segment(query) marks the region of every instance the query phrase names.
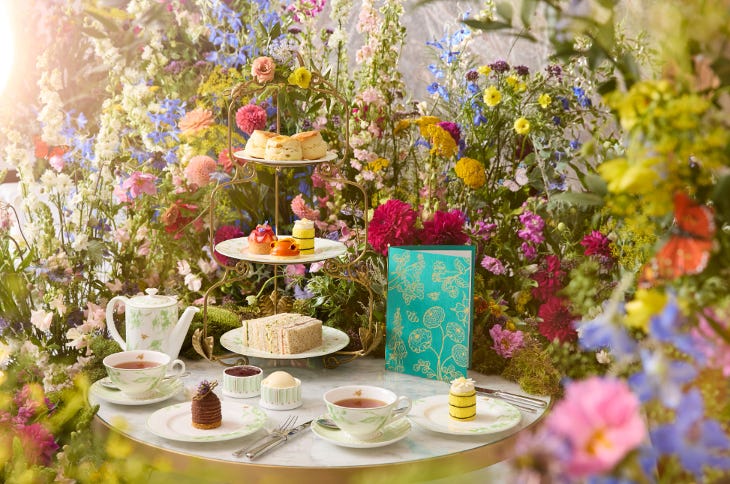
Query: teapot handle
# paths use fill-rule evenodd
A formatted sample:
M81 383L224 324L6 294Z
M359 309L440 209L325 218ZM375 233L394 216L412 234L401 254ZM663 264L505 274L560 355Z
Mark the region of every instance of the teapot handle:
M125 296L115 296L107 302L106 311L106 316L107 328L111 336L121 347L123 351L126 351L127 347L126 343L119 333L114 323L114 310L116 302L121 302L125 304L129 301Z

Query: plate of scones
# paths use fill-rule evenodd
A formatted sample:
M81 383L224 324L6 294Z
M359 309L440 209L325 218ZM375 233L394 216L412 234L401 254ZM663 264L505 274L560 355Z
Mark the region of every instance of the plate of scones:
M337 156L335 152L328 151L328 145L323 139L319 131L315 130L297 133L291 136L282 135L269 131L255 130L247 140L244 150L235 152L234 156L240 160L251 161L265 165L277 167L293 167L325 162L334 160Z

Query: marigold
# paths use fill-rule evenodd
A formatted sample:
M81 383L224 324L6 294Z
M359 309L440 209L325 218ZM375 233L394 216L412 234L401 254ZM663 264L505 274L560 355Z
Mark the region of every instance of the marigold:
M422 116L413 122L418 125L420 133L424 138L428 137L428 133L427 128L431 125L436 124L440 122L440 118L433 116Z
M530 123L525 117L519 117L514 123L514 129L518 134L522 135L526 135L530 130Z
M450 133L440 126L436 124L431 124L426 127L427 138L428 138L432 146L430 152L433 155L438 155L449 158L455 155L457 151L457 145Z
M455 172L458 177L463 180L464 184L473 189L477 189L483 186L486 182L485 166L479 161L468 157L463 157L455 164Z
M493 86L489 86L484 92L483 99L486 105L490 107L493 107L499 104L501 101L502 96L500 92L497 88Z
M384 158L380 157L368 164L369 171L378 172L388 167L390 163L389 160L388 160Z
M290 75L287 80L290 85L295 85L303 89L307 89L310 84L312 76L311 72L307 69L303 67L299 67L293 71Z

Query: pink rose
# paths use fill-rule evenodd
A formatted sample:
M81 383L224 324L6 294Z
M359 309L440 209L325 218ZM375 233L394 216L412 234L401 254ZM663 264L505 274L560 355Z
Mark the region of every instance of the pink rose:
M270 57L263 56L255 59L252 64L251 73L259 83L264 83L273 80L275 73L275 68L276 66L274 60Z

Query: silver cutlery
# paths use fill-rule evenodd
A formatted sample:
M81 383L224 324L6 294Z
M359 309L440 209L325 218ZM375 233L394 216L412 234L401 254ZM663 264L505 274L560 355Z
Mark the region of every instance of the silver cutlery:
M232 454L236 457L246 456L248 459L252 460L286 442L292 437L309 427L313 421L311 420L298 426L294 426L297 420L297 416L289 416L281 425L272 431L265 437L257 442L253 447L241 449Z
M521 409L532 412L543 409L547 407L547 402L538 398L515 394L510 392L499 390L482 387L475 387L476 393L484 394L494 398L497 398L505 401Z

